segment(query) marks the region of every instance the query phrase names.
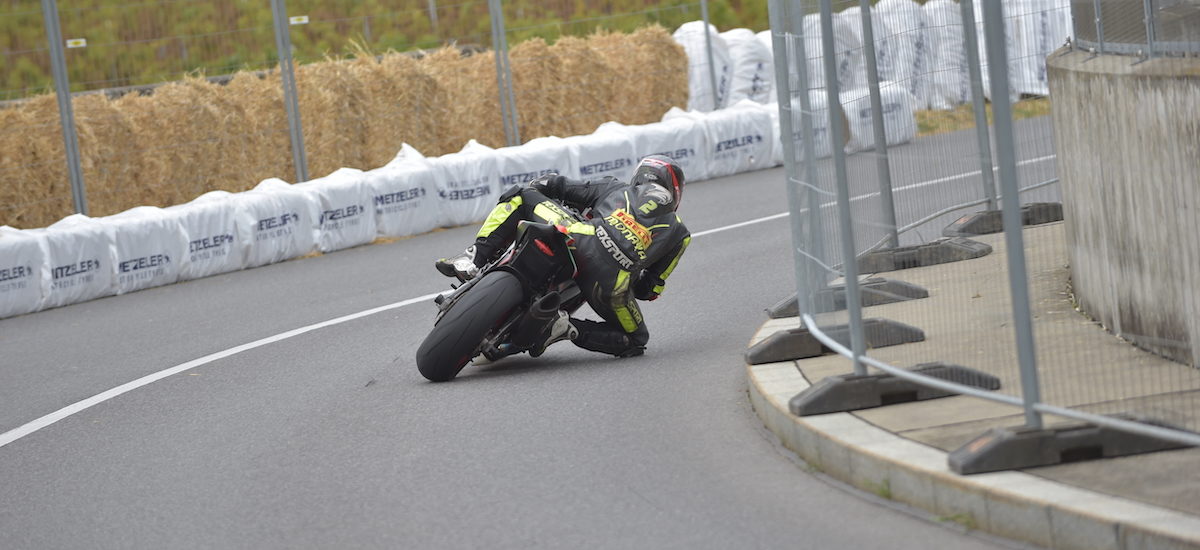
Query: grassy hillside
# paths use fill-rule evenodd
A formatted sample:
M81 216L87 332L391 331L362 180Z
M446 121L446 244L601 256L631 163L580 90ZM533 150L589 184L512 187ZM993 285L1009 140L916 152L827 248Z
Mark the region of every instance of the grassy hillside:
M270 5L268 0L162 0L155 1L72 0L58 2L64 39L85 38L88 46L66 50L71 89L78 91L175 81L188 73L223 75L242 69L259 70L271 68L277 63ZM491 34L486 0L288 0L288 15L309 17L309 23L291 26L296 59L302 63L354 52L354 42L373 52L436 48L449 43L491 46ZM682 23L700 18L699 2L674 0L507 0L503 2L510 45L538 36L552 43L562 35L584 36L598 29L630 32L654 22L672 30ZM36 95L51 88L49 55L39 0L12 0L0 6L0 100ZM722 30L737 27L767 29L766 1L758 0L715 0L710 3L711 20Z

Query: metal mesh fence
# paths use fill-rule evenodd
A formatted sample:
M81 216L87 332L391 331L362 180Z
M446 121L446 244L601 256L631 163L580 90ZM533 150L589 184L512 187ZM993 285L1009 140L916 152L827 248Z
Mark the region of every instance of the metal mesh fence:
M792 45L775 56L789 71L781 115L791 123L793 136L788 164L800 306L804 322L846 356L805 361L805 374L814 377L867 372L866 365L894 370L935 362L963 366L998 379L996 391L958 388L990 402L965 401L947 430L944 405L910 403L904 426L885 408L858 412L869 421L950 451L992 426L1041 425L1041 414L1052 413L1051 424L1080 419L1161 436L1152 423L1170 423L1169 438L1194 442L1200 425L1199 370L1132 346L1110 322L1102 326L1079 309L1072 286L1069 243L1090 237L1068 235L1068 223L1040 223L1002 233L972 234L967 242L954 238L972 212L998 226L1001 218L1037 220L1048 204L1063 201L1051 103L1059 108L1049 87L1046 57L1066 54L1072 27L1078 33L1080 13L1064 2L1005 2L1002 19L983 19L984 3L882 1L872 5L870 18L861 14L862 3L825 0L773 1L775 42ZM913 284L929 292L927 298L889 302L887 281ZM1126 284L1151 292L1147 281L1105 281L1124 297L1140 292L1117 290ZM1109 230L1146 221L1113 211ZM1130 134L1113 122L1096 130L1111 135ZM1098 116L1085 105L1073 105L1070 116ZM1176 144L1176 158L1187 158L1185 142ZM1120 418L1148 419L1152 424L1122 423ZM1121 161L1088 159L1117 168ZM839 78L838 67L850 67L850 76ZM1185 333L1190 323L1181 319L1175 326ZM887 147L876 147L874 136L884 137ZM905 341L910 327L921 335ZM1188 335L1175 334L1182 346ZM880 97L867 99L874 87Z

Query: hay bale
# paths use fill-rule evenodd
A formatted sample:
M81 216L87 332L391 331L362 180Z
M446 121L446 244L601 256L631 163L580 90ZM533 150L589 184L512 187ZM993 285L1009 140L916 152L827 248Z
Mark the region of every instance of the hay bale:
M4 168L5 185L0 186L0 204L5 204L4 215L6 225L27 228L47 226L74 212L70 175L67 175L66 149L62 143L62 127L60 123L58 99L52 93L32 98L16 107L3 110L11 117L0 127L5 128L0 139L5 155L0 155L0 167Z
M565 119L582 106L566 103L564 90L569 86L577 85L569 75L564 74L558 57L542 38L532 38L516 45L510 51L509 57L513 75L515 100L517 105L518 125L522 141L549 135L561 135L566 128Z
M274 177L295 181L295 172L292 161L291 144L283 98L281 75L276 71L262 76L245 71L237 73L225 87L224 91L232 106L232 119L230 123L231 140L227 142L231 148L226 151L229 169L221 181L216 182L216 188L233 192L249 190L263 180Z
M0 169L4 175L4 184L0 186L0 224L21 228L33 228L48 225L74 211L56 98L52 93L33 98L17 106L0 110L0 152Z
M341 167L365 167L363 153L366 94L363 84L350 68L351 62L340 59L327 58L324 62L313 63L299 66L296 71L297 90L301 121L310 179L331 173Z
M611 77L603 80L614 89L613 119L626 124L644 124L659 121L664 113L674 106L686 107L688 90L686 54L663 27L654 25L640 29L629 35L601 31L588 37L588 41L593 50L612 68Z
M601 124L610 120L613 116L616 97L613 68L592 49L588 41L578 37L566 36L559 39L551 49L558 59L562 78L562 103L573 108L561 115L562 128L555 135L565 136L588 134ZM607 85L597 85L605 81Z
M448 46L430 54L419 60L420 65L444 93L445 101L435 107L440 124L448 130L432 150L424 153L429 157L459 151L468 140L473 138L483 144L493 147L505 146L505 139L498 96L493 53L489 52L462 57L457 48Z
M142 174L143 151L134 145L136 136L123 111L103 93L75 97L73 102L81 159L81 166L89 203L89 213L94 216L103 216L117 213L140 204L130 204L124 195L124 189Z
M435 115L438 111L432 106L442 104L439 88L432 78L424 73L419 63L409 56L390 51L378 59L371 55L361 55L348 68L363 85L364 100L363 169L379 167L392 160L405 142L425 152L436 146L443 130Z

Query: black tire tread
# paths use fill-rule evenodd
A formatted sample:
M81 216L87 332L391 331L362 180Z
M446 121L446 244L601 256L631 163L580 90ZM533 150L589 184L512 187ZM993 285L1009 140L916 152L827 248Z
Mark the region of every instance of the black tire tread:
M419 371L429 380L437 382L453 379L472 358L471 354L483 339L487 332L505 318L523 297L520 283L514 275L500 270L487 274L442 316L418 349L416 359Z

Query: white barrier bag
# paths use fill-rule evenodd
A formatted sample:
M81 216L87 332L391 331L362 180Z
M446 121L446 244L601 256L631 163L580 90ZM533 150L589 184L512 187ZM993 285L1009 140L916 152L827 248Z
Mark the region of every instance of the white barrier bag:
M240 221L251 229L251 241L245 262L246 267L255 267L283 261L310 253L315 250L317 237L317 222L319 215L319 202L311 193L298 189L279 179L271 178L260 183L252 190L233 195L232 199L235 203Z
M420 234L438 227L441 217L432 167L416 149L405 143L395 158L385 166L364 173L365 181L372 193L378 235L397 237Z
M518 146L496 149L501 190L506 190L514 185L522 185L541 177L551 174L559 174L571 177L579 170L571 147L563 138L552 136L537 138Z
M770 30L764 30L755 34L755 37L766 50L773 60L774 47L773 38Z
M888 145L895 145L907 142L915 138L917 127L915 117L915 100L905 87L897 83L881 82L880 91L886 140ZM855 89L842 93L840 98L850 131L849 140L845 147L846 153L851 153L874 148L874 130L869 90L865 89Z
M45 254L44 275L48 283L43 308L53 308L115 294L115 274L109 233L101 222L80 214L73 214L46 228L32 231L39 240Z
M673 159L682 169L687 181L701 181L707 179L707 137L702 123L692 118L681 117L664 122L627 126L614 122L605 123L597 129L597 133L612 130L618 130L624 132L633 140L636 160L652 155L661 155Z
M932 73L930 78L929 103L931 109L946 110L971 101L971 93L960 8L958 4L950 0L932 0L923 5L931 28L929 34L932 57Z
M775 165L781 165L784 161L783 147L794 144L797 161L803 161L805 152L803 140L804 138L801 118L802 106L799 98L792 98L792 127L793 133L792 140L781 140L782 128L778 119L779 115L777 105L771 104L766 106L769 112L773 112L771 122L773 126L772 161ZM811 121L812 127L812 138L815 158L824 158L832 155L832 136L830 130L825 89L809 91L809 104L812 111Z
M693 21L682 25L673 34L674 39L684 48L688 59L689 98L688 109L705 112L724 107L729 94L732 75L732 64L727 46L714 25L707 25L702 21ZM717 90L713 91L713 75L710 69L705 34L706 30L711 44L713 64Z
M836 69L839 88L843 90L853 86L860 77L865 83L864 63L861 40L861 28L851 28L851 19L840 17L833 17L834 42ZM809 89L825 88L825 75L823 61L823 28L818 14L812 14L805 17L803 22L806 54L808 58L807 69L809 81ZM859 23L859 19L853 19L854 23Z
M729 30L720 35L727 45L733 67L730 93L726 103L732 105L744 99L748 99L763 104L768 103L773 98L774 71L772 51L762 45L751 30L742 28Z
M709 151L708 176L714 178L761 169L773 166L772 153L773 147L771 118L764 105L748 100L744 100L723 110L704 114L704 124L710 147Z
M42 305L45 277L45 253L34 235L8 226L0 226L0 318L24 314L38 310Z
M479 143L472 139L460 152L429 159L440 203L441 225L449 227L471 224L481 221L496 204L501 191L495 150Z
M175 283L179 277L180 265L188 247L188 240L177 217L160 208L144 206L134 208L115 215L99 218L109 232L116 273L116 294L123 294L147 288Z
M167 212L175 216L181 225L188 240L187 252L180 261L179 280L190 280L241 269L250 237L249 226L239 226L236 208L231 198L232 194L225 191L211 191L188 203L167 208Z
M578 170L573 179L590 180L598 180L605 176L610 176L627 183L632 176L637 156L632 138L628 132L613 127L609 127L604 131L586 135L572 136L564 139L572 149L578 164Z
M888 80L888 76L896 73L894 48L893 42L898 39L891 34L878 10L872 9L871 14L872 28L875 42L876 64L880 81ZM862 56L861 48L865 45L862 30L863 18L860 6L852 6L839 13L836 19L846 22L841 28L853 35L860 45L856 55ZM865 60L854 67L852 76L842 90L868 86L868 80L865 67ZM809 26L806 21L806 33ZM810 53L810 59L815 55Z
M915 100L917 109L927 109L929 104L929 84L932 55L928 37L930 25L925 12L914 0L880 0L876 6L884 21L885 26L895 39L890 42L893 46L895 74L887 75L881 74L881 80L893 80L903 84Z
M350 168L341 168L327 176L292 186L310 192L319 200L320 208L317 225L319 232L317 242L320 252L329 252L372 242L376 236L376 217L372 206L373 198L362 171Z

